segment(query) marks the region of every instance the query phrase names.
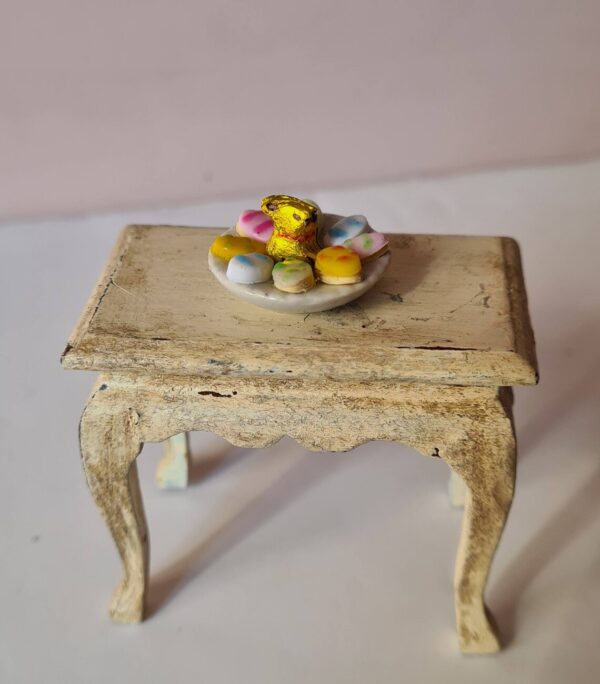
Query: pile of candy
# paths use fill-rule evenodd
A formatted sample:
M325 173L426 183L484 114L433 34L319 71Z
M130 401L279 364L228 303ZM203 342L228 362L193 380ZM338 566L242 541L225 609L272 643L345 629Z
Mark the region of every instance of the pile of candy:
M329 226L324 225L323 217L319 208L314 202L283 195L274 195L262 199L261 211L249 210L242 212L236 224L237 235L224 235L217 237L211 246L211 254L228 262L227 278L235 283L248 284L264 283L272 279L275 287L284 292L303 293L313 288L317 281L327 284L340 285L356 283L362 281L362 264L378 257L388 251L388 241L383 234L372 231L366 218L360 215L346 217Z

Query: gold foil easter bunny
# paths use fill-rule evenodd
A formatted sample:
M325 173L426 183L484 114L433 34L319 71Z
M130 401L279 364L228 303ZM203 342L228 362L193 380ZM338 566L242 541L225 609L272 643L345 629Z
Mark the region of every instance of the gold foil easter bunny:
M263 199L261 203L261 210L273 219L274 231L266 246L267 252L273 259L280 260L291 258L298 258L306 261L310 259L314 260L320 248L317 242L317 207L301 199L285 195L271 195Z

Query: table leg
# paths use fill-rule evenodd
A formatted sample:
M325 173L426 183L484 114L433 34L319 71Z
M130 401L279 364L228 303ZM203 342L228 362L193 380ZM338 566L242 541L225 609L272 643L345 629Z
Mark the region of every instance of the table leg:
M452 469L448 484L448 493L451 506L458 508L464 508L467 489L465 484L461 477Z
M467 486L462 531L456 563L455 580L455 603L457 628L461 650L466 653L491 653L500 649L497 632L490 620L490 614L484 602L484 592L491 563L502 533L512 501L515 481L516 447L511 413L507 394L504 401L501 394L495 406L486 416L481 417L477 430L469 435L470 441L463 444L464 449L451 455L446 460Z
M141 443L137 427L138 415L133 409L120 408L106 398L103 384L92 396L83 413L80 425L80 445L83 464L89 488L109 528L122 560L124 575L114 594L109 613L114 621L126 623L142 621L148 571L149 551L147 530L135 460L141 449Z
M190 455L188 434L184 432L173 436L165 442L164 455L160 462L156 472L155 480L158 487L164 489L183 489L187 487L188 481L190 462Z

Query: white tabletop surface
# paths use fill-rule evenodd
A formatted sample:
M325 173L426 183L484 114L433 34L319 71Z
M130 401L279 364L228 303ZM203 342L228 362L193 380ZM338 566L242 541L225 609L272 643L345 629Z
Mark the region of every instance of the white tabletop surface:
M446 495L447 466L394 444L372 443L345 454L311 454L288 439L266 450L244 451L206 434L193 435L194 483L183 493L157 491L152 482L161 447L148 444L138 460L151 536L150 619L138 626L111 625L105 608L121 569L111 539L86 489L78 457L77 422L94 376L60 369L58 357L123 223L132 222L226 225L260 197L202 205L0 225L0 543L0 681L10 683L188 682L264 684L440 682L533 683L598 682L600 663L600 163L482 173L445 179L426 179L311 194L327 210L342 214L365 213L375 228L384 231L511 235L520 240L539 355L541 385L516 390L516 418L520 447L517 496L490 577L488 601L500 624L507 648L496 657L466 657L459 655L454 632L452 573L461 513L449 507ZM302 188L284 189L294 194L306 195Z

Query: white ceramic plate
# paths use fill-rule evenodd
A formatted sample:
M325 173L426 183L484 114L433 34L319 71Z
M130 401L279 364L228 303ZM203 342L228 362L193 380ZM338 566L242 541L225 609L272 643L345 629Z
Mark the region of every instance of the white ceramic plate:
M363 281L348 285L329 285L318 282L313 289L305 293L293 294L280 291L274 285L272 281L250 285L241 284L230 281L226 276L227 262L208 253L209 270L225 288L241 299L262 308L284 313L312 313L331 309L353 301L368 291L379 281L390 262L391 256L389 252L370 262L363 264ZM322 219L324 226L334 223L343 217L324 213ZM235 235L235 228L227 232Z

